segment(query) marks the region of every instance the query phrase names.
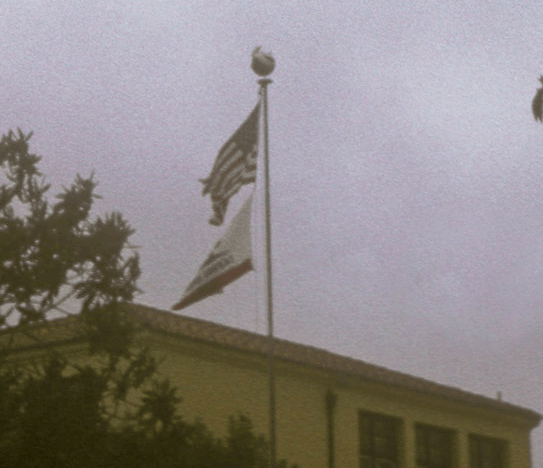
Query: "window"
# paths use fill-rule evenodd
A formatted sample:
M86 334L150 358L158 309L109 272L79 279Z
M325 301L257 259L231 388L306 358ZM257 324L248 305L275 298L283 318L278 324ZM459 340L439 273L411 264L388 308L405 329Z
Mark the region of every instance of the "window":
M416 424L416 464L417 468L451 468L453 452L452 448L453 444L453 435L452 431L431 426Z
M474 435L470 435L469 439L470 457L470 468L505 468L504 458L505 460L505 442L501 440Z
M359 411L359 435L360 457L360 468L396 468L398 457L398 432L399 420L388 416Z

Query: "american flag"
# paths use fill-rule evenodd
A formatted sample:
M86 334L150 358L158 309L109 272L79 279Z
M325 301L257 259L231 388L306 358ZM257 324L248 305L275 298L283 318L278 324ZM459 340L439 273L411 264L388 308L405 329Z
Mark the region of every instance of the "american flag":
M230 138L221 148L217 156L210 175L201 181L204 185L202 195L210 194L214 214L208 223L217 226L222 224L230 198L238 192L242 185L255 182L256 176L256 170L258 130L258 121L260 105L258 103L248 117Z

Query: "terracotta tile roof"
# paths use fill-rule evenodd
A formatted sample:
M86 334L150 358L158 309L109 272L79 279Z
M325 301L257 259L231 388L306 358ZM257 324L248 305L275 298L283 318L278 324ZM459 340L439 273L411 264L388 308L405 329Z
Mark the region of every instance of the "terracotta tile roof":
M528 409L413 376L313 347L274 338L274 354L276 359L288 361L352 377L359 380L383 384L476 407L491 409L518 417L532 427L537 426L542 418L540 414ZM166 334L233 348L243 351L264 354L268 353L268 343L267 336L169 312L141 305L128 304L124 307L127 314L143 327ZM26 328L23 333L13 333L7 330L0 333L0 349L13 339L12 349L22 350L82 340L81 328L76 316L47 322L47 328L43 324Z
M83 336L82 327L80 322L77 316L71 316L66 318L56 319L43 323L36 324L0 330L0 351L7 349L21 351L61 344L66 342L81 341Z
M299 363L312 367L347 375L363 380L397 387L473 406L508 412L526 420L527 424L534 427L539 424L542 416L531 410L448 386L443 385L407 374L395 371L313 347L274 338L274 356L278 359ZM138 306L130 311L150 328L174 335L186 337L247 351L263 354L268 353L268 342L266 336L160 310L142 306Z

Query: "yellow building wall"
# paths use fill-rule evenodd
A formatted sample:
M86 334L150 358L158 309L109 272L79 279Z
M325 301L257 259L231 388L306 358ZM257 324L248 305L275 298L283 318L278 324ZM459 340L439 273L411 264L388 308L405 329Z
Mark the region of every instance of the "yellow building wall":
M174 339L162 341L163 353L153 345L156 356L164 358L160 367L161 374L168 376L179 389L179 394L183 399L180 412L188 421L199 417L218 437L226 433L228 417L242 412L251 418L257 434L269 435L269 385L267 360L250 356L245 353L193 343L189 346ZM299 463L301 467L312 467L325 466L326 456L326 423L322 393L327 387L320 385L312 385L310 380L301 376L283 375L284 365L276 362L276 392L277 446L278 458L285 458L292 463Z
M275 360L277 441L277 456L304 467L319 468L328 467L328 448L325 394L331 388L337 397L334 416L335 468L358 467L358 410L364 410L401 418L400 468L415 468L415 423L421 423L454 430L456 454L453 468L468 468L468 438L470 433L507 440L507 468L530 468L529 430L513 420L509 421L490 411L419 395L412 392L388 386L357 382L304 366ZM160 370L176 384L183 399L181 412L186 419L200 418L217 435L224 435L228 416L241 412L249 416L254 423L256 432L268 435L269 423L268 415L269 395L267 361L265 357L206 344L179 340L165 336L152 339L157 356L165 357Z
M380 413L399 418L403 421L400 429L401 437L400 452L401 466L405 468L415 467L415 427L417 423L454 430L455 461L453 466L460 468L469 467L468 437L471 433L505 440L508 446L507 454L508 460L506 466L513 468L530 468L529 430L513 422L508 424L490 413L476 408L471 408L449 402L440 402L430 397L414 397L410 392L399 390L383 389L378 386L367 384L356 389L348 388L339 389L336 420L336 427L341 436L337 438L337 466L358 466L358 413L358 409Z
M420 423L453 430L455 435L455 458L453 468L469 468L468 438L470 433L506 440L508 448L506 468L530 468L530 430L518 422L499 413L423 395L402 389L358 380L305 366L276 360L276 394L277 456L298 464L302 468L328 468L328 441L325 397L331 389L337 398L334 413L334 436L335 468L358 468L358 411L363 410L388 415L401 419L400 461L399 468L415 468L415 424ZM242 412L251 418L257 434L269 435L269 386L267 357L216 345L149 332L138 339L140 344L149 346L153 355L160 360L160 373L178 387L178 393L183 399L180 410L185 420L201 419L216 436L226 435L228 417ZM57 351L74 359L88 360L87 347L83 343L56 347ZM42 360L44 349L22 353L18 358L29 362Z

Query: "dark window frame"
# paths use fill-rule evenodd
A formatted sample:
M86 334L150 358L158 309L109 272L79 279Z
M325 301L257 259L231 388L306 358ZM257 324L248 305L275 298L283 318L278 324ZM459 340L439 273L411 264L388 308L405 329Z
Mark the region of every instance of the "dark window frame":
M359 444L359 468L398 468L400 465L400 438L401 420L396 417L384 414L359 410L358 414Z
M476 434L469 434L469 468L507 468L506 457L507 443L505 440Z
M454 434L453 430L436 426L420 423L415 423L415 466L418 468L454 468L454 453L455 447Z

